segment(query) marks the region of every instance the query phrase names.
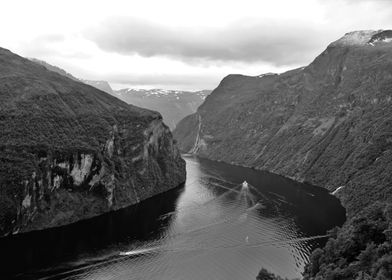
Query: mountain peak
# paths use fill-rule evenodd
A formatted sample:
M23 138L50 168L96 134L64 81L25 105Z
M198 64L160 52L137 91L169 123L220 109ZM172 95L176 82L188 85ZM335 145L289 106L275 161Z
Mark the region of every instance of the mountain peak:
M362 46L367 44L371 41L373 37L381 33L386 32L383 30L358 30L360 31L355 31L347 33L341 38L331 44L330 46Z

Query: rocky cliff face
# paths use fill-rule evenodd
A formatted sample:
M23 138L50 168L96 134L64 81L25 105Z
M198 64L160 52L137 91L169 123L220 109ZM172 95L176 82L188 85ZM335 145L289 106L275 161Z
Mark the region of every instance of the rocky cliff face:
M361 31L349 33L332 44L308 66L281 74L270 74L253 77L238 75L228 75L199 108L198 112L183 119L174 131L174 135L183 151L197 154L203 157L249 166L270 171L302 181L307 181L336 192L348 209L348 215L354 215L362 208L375 200L392 200L392 194L392 40L391 31Z
M20 57L4 49L0 50L0 235L34 230L63 225L131 205L159 193L178 186L185 181L185 165L173 141L170 131L158 113L129 105L101 91L48 70L42 66Z

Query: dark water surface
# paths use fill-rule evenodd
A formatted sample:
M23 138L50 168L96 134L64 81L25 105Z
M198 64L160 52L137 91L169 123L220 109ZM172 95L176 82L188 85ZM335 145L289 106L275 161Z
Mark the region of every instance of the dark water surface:
M14 236L0 240L1 270L7 278L24 279L87 279L210 280L231 280L254 279L261 267L285 277L299 277L311 251L325 242L326 238L319 238L329 229L344 222L345 212L338 200L323 189L304 184L300 184L273 174L186 156L187 166L187 181L185 185L131 207L112 213L64 227ZM241 187L244 180L249 183L249 187Z

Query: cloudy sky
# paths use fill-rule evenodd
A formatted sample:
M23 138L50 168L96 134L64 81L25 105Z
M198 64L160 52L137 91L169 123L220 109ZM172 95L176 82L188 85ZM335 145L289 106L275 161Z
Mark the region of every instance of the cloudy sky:
M0 19L0 46L8 49L23 56L39 58L64 69L79 78L109 81L114 88L131 87L148 88L185 89L193 90L214 88L225 75L232 73L256 75L268 72L280 72L308 64L330 43L350 31L365 29L392 29L392 0L236 0L169 0L111 1L68 0L60 1L2 0L2 11Z

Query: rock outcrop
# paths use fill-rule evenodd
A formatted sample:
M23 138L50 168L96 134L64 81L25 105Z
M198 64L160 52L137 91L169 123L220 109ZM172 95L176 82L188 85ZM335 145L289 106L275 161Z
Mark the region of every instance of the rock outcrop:
M137 203L142 200L180 185L185 181L185 164L172 138L170 130L163 122L159 113L135 107L99 90L49 70L42 66L0 48L0 236L8 234L64 225Z
M239 75L228 75L205 100L196 113L187 117L180 122L173 134L182 151L194 153L200 156L270 171L301 181L307 181L335 192L347 208L349 216L353 216L361 209L376 200L392 200L392 31L360 31L349 33L332 44L308 66L279 74L271 74L254 77Z

